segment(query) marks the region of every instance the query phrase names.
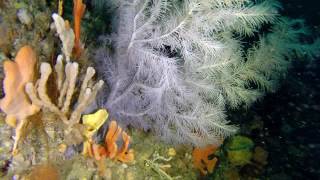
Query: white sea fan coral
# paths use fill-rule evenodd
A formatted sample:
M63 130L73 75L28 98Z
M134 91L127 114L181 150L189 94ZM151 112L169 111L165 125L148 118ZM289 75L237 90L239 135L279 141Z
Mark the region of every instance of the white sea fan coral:
M99 70L104 72L111 91L107 98L105 105L116 119L123 123L146 129L150 129L167 141L178 143L188 143L199 146L207 144L219 144L223 138L236 132L237 127L229 124L225 117L224 110L226 104L232 107L237 107L243 104L248 105L259 97L267 88L271 87L277 75L272 75L278 71L285 71L288 63L285 63L290 51L295 50L302 46L299 41L288 34L280 41L281 45L288 43L285 47L295 44L291 49L270 49L275 43L273 38L279 38L277 32L262 38L261 42L246 53L240 41L241 37L254 35L263 24L277 22L278 26L285 24L288 20L278 20L277 15L277 10L280 6L277 1L272 0L255 3L250 0L140 0L122 0L118 2L119 6L114 26L117 35L113 36L113 53L98 52L97 61ZM292 30L293 25L289 23L286 27L288 31ZM254 83L259 87L252 87L250 83ZM270 60L265 58L269 56Z

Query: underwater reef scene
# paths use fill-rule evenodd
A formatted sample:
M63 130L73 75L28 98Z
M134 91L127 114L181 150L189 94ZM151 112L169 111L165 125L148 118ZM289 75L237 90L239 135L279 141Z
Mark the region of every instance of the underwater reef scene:
M319 100L320 11L300 0L292 2L281 0L99 0L0 0L0 79L2 83L0 94L0 179L29 180L48 179L52 180L101 179L111 180L204 179L220 180L257 179L287 180L296 179L320 179L318 161L320 156L319 129Z

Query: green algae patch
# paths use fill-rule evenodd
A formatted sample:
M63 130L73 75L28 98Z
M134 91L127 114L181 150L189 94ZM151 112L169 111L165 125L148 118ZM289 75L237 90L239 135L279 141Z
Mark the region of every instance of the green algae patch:
M227 144L226 146L227 154L228 159L231 164L237 166L242 166L250 162L250 161L252 157L252 148L254 147L254 143L253 142L250 138L243 136L234 136Z

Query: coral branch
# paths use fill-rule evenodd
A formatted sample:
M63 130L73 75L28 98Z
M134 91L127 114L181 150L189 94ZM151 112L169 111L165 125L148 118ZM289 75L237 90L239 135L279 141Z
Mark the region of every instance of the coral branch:
M80 41L81 29L81 20L83 16L85 11L86 5L82 3L82 0L73 0L74 5L73 10L74 22L75 40L73 52L76 58L80 56L83 49L83 46Z
M73 95L75 88L76 81L78 73L78 64L76 63L68 63L67 65L69 72L66 72L69 77L68 80L68 86L65 101L62 110L63 113L67 113L69 111L69 107L71 102L71 99Z
M56 83L59 91L60 89L61 91L63 79L64 78L63 69L64 69L63 64L63 56L61 55L60 54L57 58L56 64L55 66L55 70L57 74L57 79L56 77L57 81Z
M69 22L64 20L62 17L57 14L53 14L52 17L54 21L56 29L60 39L62 42L62 51L66 57L66 61L69 62L70 60L71 55L73 47L74 47L74 42L75 36L73 31L71 27L70 29L70 25Z
M126 132L123 132L122 135L123 141L123 145L122 147L117 154L116 158L118 158L116 159L122 162L130 162L134 160L134 156L133 151L132 149L128 150L129 147L130 137Z
M60 93L58 105L52 103L48 95L46 87L48 78L52 72L51 66L47 63L42 63L40 68L41 76L39 80L38 79L39 84L36 90L34 84L30 82L26 86L26 91L33 103L37 104L43 108L47 108L52 112L58 115L63 122L69 126L68 131L76 124L80 121L81 114L85 109L89 105L93 102L97 93L102 87L104 82L100 80L92 87L90 86L93 76L85 76L85 83L82 84L81 88L85 89L80 99L79 95L77 105L73 110L69 118L68 117L71 102L75 89L78 72L78 63L72 62L68 62L65 68L65 75L63 75L63 69L62 56L58 56L57 60L57 64L55 66L55 70L58 75L57 86ZM92 67L89 67L87 71L90 72L94 71ZM62 78L65 77L65 79Z

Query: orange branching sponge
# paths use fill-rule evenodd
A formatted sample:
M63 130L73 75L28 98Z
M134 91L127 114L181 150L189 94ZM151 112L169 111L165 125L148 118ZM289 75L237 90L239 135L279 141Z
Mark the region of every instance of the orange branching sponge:
M218 158L214 156L214 154L218 148L218 146L214 145L209 145L203 148L195 148L192 153L193 159L193 163L195 168L199 169L202 175L206 175L208 172L211 173L212 173L215 167L218 160Z
M89 149L84 149L84 154L86 154L91 157L93 157L97 160L100 160L105 157L127 163L132 162L134 159L134 151L131 149L129 149L130 137L126 132L122 131L122 128L117 125L116 121L112 121L109 126L109 128L106 136L105 139L104 145L92 144L88 147L87 148ZM123 144L119 151L118 146L116 142L120 134L122 134Z
M85 11L86 5L82 3L82 0L74 0L73 3L74 3L73 10L74 22L75 40L73 52L75 57L77 58L80 56L83 49L83 47L80 41L81 27L81 20L83 16Z
M120 134L121 134L122 128L117 125L116 121L112 121L109 126L109 128L107 134L105 138L105 143L107 147L108 152L108 156L112 159L116 156L118 151L118 147L116 143L117 140Z
M28 98L25 92L25 87L26 83L33 81L34 77L34 69L37 61L36 54L30 46L23 46L18 52L16 56L15 61L8 60L4 61L4 68L5 78L3 82L5 97L0 100L0 106L2 110L6 113L6 120L7 124L11 126L16 128L16 134L15 141L13 149L15 151L17 147L17 143L21 136L21 132L27 121L26 118L29 116L34 114L39 111L39 107L31 103Z
M128 150L130 140L130 136L125 132L123 132L122 135L123 141L123 145L122 147L118 152L116 156L116 159L122 162L130 162L134 160L134 154L132 149L130 149Z

